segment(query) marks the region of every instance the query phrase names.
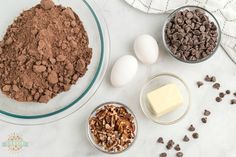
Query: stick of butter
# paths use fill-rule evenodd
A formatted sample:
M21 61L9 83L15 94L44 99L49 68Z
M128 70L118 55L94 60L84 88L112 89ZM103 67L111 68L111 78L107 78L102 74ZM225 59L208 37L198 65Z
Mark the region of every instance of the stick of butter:
M161 87L155 90L148 93L147 96L147 97L152 109L158 117L159 117L168 113L174 110L181 105L182 105L183 101L183 98L179 90L176 85L177 84L168 84L166 85Z

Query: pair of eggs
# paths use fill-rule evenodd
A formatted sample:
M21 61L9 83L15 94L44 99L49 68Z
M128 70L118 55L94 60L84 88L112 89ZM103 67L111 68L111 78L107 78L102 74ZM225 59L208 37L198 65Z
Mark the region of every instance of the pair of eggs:
M131 55L125 55L118 59L115 63L112 69L111 74L111 82L114 87L119 87L123 86L131 81L135 75L138 69L138 63L137 59L133 56ZM155 63L158 58L159 53L159 49L158 45L156 41L152 36L148 35L145 34L140 36L135 40L134 45L134 49L136 57L143 63L146 64L151 64Z

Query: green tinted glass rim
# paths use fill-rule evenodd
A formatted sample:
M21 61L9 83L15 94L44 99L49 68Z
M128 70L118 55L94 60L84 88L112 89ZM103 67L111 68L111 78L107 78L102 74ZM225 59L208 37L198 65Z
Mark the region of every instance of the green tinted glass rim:
M5 114L3 115L9 116L14 118L25 119L36 119L49 117L55 115L64 111L68 109L73 106L86 95L94 84L97 79L98 76L101 70L102 64L103 64L104 52L104 43L103 32L100 24L98 18L95 13L91 6L85 1L87 0L82 0L84 3L88 8L91 12L94 17L98 28L99 34L101 41L101 50L100 48L101 54L100 59L98 67L98 70L96 72L94 77L84 92L75 100L68 105L63 108L56 111L45 114L40 115L28 116L15 114L0 110L0 114Z

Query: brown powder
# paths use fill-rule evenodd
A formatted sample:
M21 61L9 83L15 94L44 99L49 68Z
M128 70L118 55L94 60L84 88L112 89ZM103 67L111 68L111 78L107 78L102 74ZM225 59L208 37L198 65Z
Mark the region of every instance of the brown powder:
M61 6L57 6L50 0L42 0L40 4L30 9L23 12L9 27L3 39L0 43L0 87L4 94L18 101L38 102L45 103L55 96L59 93L69 90L72 84L75 84L78 79L83 76L86 72L92 56L92 49L88 47L88 39L87 34L78 16L73 12L71 8L66 8Z

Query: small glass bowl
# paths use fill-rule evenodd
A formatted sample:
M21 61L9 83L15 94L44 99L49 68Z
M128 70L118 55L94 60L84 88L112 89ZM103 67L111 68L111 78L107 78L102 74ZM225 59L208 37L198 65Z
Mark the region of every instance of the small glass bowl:
M159 124L166 125L174 124L175 123L182 119L188 113L190 106L191 98L189 89L182 79L181 79L177 76L173 74L170 74L166 73L164 74L160 74L153 77L145 84L141 90L140 97L140 103L142 110L146 116L147 117L154 122ZM175 110L160 117L158 117L154 114L152 110L149 102L147 98L147 93L148 93L169 83L173 83L176 84L181 93L183 97L183 104Z
M87 121L87 124L86 125L88 138L91 144L97 149L102 152L109 154L118 154L123 152L127 150L133 145L136 140L138 131L138 126L136 118L134 114L127 106L122 103L118 102L106 102L102 104L95 108L90 115ZM90 130L89 122L90 118L94 117L96 113L96 111L102 108L107 105L113 105L117 107L124 107L128 112L129 113L134 117L134 120L133 120L135 127L135 133L134 131L135 136L134 138L126 149L116 152L110 152L104 149L95 142L93 135Z
M164 46L171 56L172 56L178 60L187 63L199 63L204 61L208 59L212 56L214 55L220 44L221 38L221 31L219 23L213 14L209 11L201 7L188 5L189 6L184 6L179 8L175 10L169 15L164 23L162 30L162 38ZM174 17L177 12L182 11L187 9L190 10L200 9L199 10L205 13L205 15L209 17L209 20L215 24L217 28L217 32L218 34L216 46L212 53L206 57L198 60L193 61L189 60L185 60L181 58L179 58L173 54L169 48L169 47L166 42L165 37L165 29L168 22Z

